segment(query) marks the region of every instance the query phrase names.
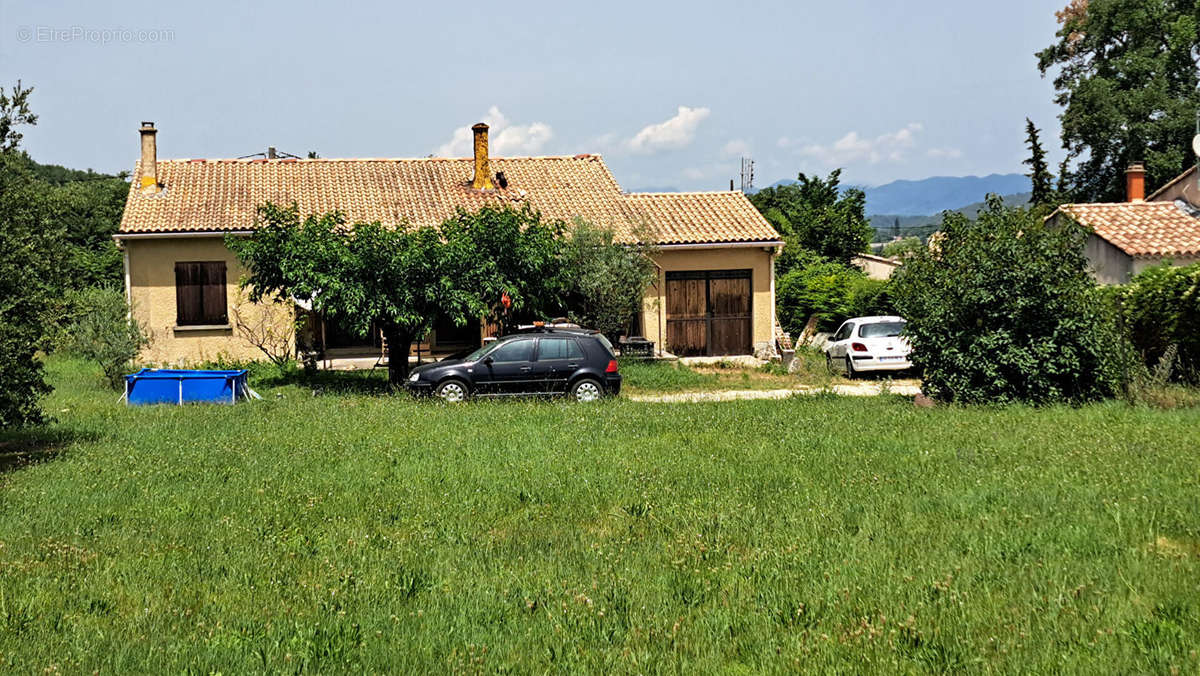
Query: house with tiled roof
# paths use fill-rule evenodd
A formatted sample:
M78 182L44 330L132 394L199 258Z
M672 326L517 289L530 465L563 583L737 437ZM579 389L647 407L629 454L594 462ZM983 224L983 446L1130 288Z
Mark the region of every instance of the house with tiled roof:
M1050 216L1050 220L1070 218L1090 230L1084 249L1095 278L1101 284L1123 284L1146 268L1168 262L1177 265L1187 265L1200 261L1200 187L1194 167L1145 198L1145 171L1142 164L1134 164L1127 171L1127 202L1110 203L1065 204Z
M254 359L262 356L255 342L266 338L295 342L295 307L249 303L237 284L245 272L224 242L225 235L250 235L256 226L256 207L267 202L298 205L302 214L342 211L350 222L378 222L395 227L436 226L460 209L474 210L486 205L529 206L549 219L582 219L613 230L622 242L652 242L657 250L658 280L647 290L643 311L632 323L631 333L646 336L662 352L683 356L749 354L773 345L774 307L774 259L783 245L781 238L741 192L624 193L599 154L550 157L488 157L488 125L476 124L473 158L398 158L311 159L268 157L249 159L159 159L154 123L142 123L141 152L116 239L124 254L126 291L134 314L152 340L142 358L153 363L183 364L218 359ZM482 319L479 326L437 325L427 343L435 350L457 350L480 342L490 330ZM378 346L378 336L360 338L321 318L310 318L323 348L367 351Z

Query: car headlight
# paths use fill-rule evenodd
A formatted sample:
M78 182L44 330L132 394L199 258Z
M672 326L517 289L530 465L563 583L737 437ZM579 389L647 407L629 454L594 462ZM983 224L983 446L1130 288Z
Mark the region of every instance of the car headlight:
M411 374L410 375L408 379L410 382L414 382L418 380L420 374L416 372L415 372Z

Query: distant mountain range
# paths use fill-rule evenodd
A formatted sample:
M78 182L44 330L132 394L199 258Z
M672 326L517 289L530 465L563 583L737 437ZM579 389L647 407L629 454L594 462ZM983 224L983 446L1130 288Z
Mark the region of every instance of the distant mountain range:
M867 216L882 215L928 216L938 214L943 211L965 209L964 205L971 205L982 201L987 194L1011 195L1030 192L1030 179L1022 174L993 174L988 176L942 177L933 177L920 180L899 180L875 187L854 186L864 191L866 198L866 212ZM795 183L794 179L775 182L771 187Z
M986 206L986 202L980 201L958 208L946 209L936 214L926 215L877 214L868 216L871 226L877 231L873 241L882 242L892 239L898 223L900 237L915 236L924 239L934 232L940 229L943 211L951 211L961 213L972 219ZM1008 206L1027 206L1032 192L1023 192L1002 196L1002 202Z

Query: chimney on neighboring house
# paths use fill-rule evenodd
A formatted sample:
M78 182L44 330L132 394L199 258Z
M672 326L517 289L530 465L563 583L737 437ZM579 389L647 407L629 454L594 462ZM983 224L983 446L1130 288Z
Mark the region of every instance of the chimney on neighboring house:
M474 158L474 174L471 187L478 190L494 190L489 164L488 149L488 125L482 122L472 126Z
M272 146L268 146L267 157L269 159L277 159L277 152L276 147Z
M156 130L153 122L143 121L139 130L141 141L140 182L141 191L150 193L156 192L158 187L156 139Z
M1126 176L1127 202L1143 202L1145 198L1145 169L1144 164L1140 162L1136 162L1131 164L1126 171Z

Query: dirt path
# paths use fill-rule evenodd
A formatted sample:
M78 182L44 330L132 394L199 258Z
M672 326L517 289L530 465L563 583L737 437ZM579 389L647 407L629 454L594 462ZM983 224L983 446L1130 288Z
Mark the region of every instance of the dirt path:
M827 388L804 386L786 389L764 390L731 390L700 392L687 392L667 394L638 394L626 395L632 401L655 403L685 403L757 399L781 399L796 395L813 394L827 391L846 396L876 396L883 393L885 382L864 382L849 384L837 384ZM888 389L889 393L907 396L914 396L920 392L919 384L899 383L892 383Z

